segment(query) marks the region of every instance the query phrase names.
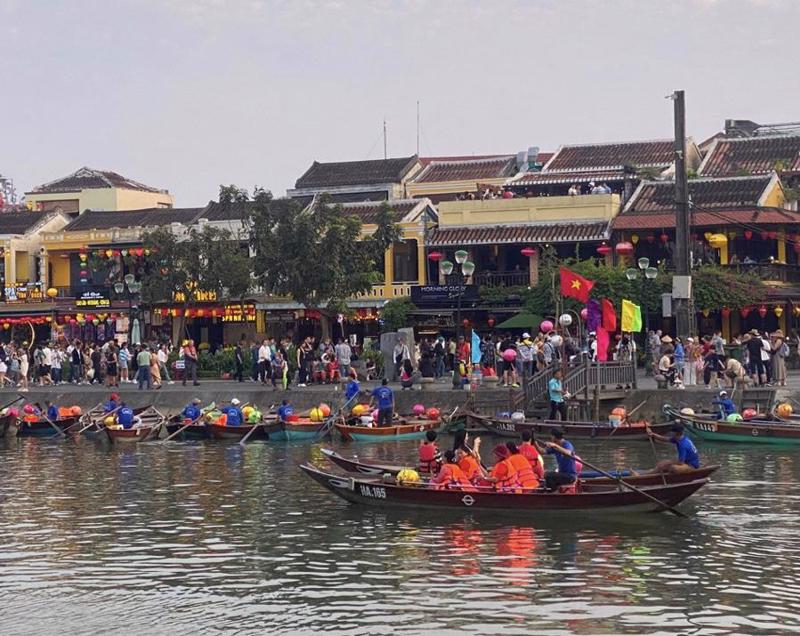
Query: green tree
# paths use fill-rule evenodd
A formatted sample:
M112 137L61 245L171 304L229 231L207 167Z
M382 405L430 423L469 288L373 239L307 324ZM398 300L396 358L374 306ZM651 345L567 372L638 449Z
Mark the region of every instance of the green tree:
M225 204L245 202L249 201L250 197L248 191L233 184L228 185L219 185L219 195L218 200L220 204Z
M408 319L410 312L417 308L409 298L397 298L389 301L385 304L382 310L381 315L383 322L383 332L393 332L408 326Z

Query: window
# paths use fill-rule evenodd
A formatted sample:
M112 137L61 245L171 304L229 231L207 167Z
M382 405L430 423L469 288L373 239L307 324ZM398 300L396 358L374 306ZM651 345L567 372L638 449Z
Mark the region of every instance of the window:
M409 239L401 243L394 243L394 259L393 263L394 269L394 275L393 282L409 282L418 280L417 240L413 239Z

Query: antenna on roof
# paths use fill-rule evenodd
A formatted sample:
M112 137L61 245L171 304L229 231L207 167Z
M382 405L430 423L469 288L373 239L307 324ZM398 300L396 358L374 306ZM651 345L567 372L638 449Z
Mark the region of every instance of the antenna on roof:
M417 99L416 106L416 153L419 157L420 147L420 103Z
M384 160L388 159L387 148L387 125L385 117L384 116L383 125L383 131L384 153Z

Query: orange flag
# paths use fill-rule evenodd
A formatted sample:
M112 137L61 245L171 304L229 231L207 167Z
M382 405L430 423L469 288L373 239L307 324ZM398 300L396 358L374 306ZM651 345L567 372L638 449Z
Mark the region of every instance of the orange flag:
M560 267L560 287L561 295L567 297L571 297L585 303L589 301L589 294L594 284L594 281L589 280L575 273L564 267Z

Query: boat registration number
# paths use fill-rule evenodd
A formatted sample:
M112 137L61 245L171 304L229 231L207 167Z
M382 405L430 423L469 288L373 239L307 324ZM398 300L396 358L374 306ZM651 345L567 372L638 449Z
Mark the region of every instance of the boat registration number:
M386 490L382 487L372 486L361 484L360 487L360 491L362 496L381 499L386 499Z
M710 432L717 432L718 428L717 423L706 423L694 422L693 425L697 429Z
M500 430L512 432L516 432L516 428L514 423L502 422L498 422L496 425L496 429Z

